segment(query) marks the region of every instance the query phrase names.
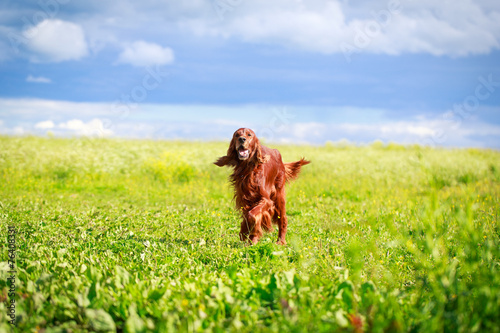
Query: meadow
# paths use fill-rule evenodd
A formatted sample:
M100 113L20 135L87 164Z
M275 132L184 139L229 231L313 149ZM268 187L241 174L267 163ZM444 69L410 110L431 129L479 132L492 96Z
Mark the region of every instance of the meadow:
M228 142L190 142L107 139L69 139L22 137L0 137L0 227L2 256L0 266L0 332L230 332L500 332L500 243L499 239L500 151L471 149L445 149L377 143L361 147L333 143L322 146L269 146L280 150L285 161L294 161L303 156L313 161L288 188L288 246L276 246L277 231L266 235L256 246L245 246L238 238L240 220L232 200L232 191L227 180L230 171L211 164L227 150ZM9 323L9 280L13 268L16 276L15 295L16 328ZM16 267L8 263L8 226L16 229Z

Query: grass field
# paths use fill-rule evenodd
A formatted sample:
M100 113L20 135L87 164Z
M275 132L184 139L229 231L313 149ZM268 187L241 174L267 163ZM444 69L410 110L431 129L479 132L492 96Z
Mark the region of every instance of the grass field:
M218 168L211 163L226 152L228 143L144 141L0 137L0 218L2 257L0 267L0 332L11 332L8 314L9 297L8 226L16 229L15 302L16 332L269 332L500 332L500 243L499 238L500 152L483 150L449 150L376 144L367 147L341 146L278 146L286 162L305 156L314 163L305 167L299 179L288 187L289 230L286 247L275 245L276 231L264 237L255 247L245 247L238 239L239 217L233 208L232 191L227 181L229 170Z

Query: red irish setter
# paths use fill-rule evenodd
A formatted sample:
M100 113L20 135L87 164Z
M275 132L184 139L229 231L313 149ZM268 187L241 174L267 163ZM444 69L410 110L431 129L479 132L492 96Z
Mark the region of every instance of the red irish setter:
M235 132L226 155L218 159L214 164L220 167L227 166L233 167L234 171L230 177L235 189L235 199L237 208L241 210L243 219L241 224L240 237L241 241L249 241L255 245L263 234L262 230L272 231L272 224L277 224L279 229L278 244L286 245L285 237L287 230L286 202L285 185L288 181L295 179L298 175L303 165L307 165L311 162L304 159L290 163L283 163L281 155L278 150L269 148L260 144L259 140L251 129L241 128Z

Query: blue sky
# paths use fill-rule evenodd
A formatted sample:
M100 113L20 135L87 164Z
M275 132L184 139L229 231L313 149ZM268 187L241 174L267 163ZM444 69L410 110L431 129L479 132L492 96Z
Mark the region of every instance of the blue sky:
M271 3L261 0L120 1L41 0L36 2L6 0L0 4L0 134L78 136L83 135L167 139L227 139L238 127L252 127L261 136L272 142L321 144L345 139L362 144L376 140L458 147L500 147L500 2L491 0L472 1L468 0L448 1L374 0L370 1L276 0Z

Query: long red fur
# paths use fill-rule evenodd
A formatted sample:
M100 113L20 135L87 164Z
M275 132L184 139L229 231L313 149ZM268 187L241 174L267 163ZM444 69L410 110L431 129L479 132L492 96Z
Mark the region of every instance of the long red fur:
M235 191L234 197L237 209L241 210L242 220L239 238L243 241L249 241L254 244L263 236L263 231L272 231L273 224L277 225L279 230L277 244L286 244L285 236L287 231L288 219L286 215L286 199L285 186L287 182L297 178L303 166L311 162L304 159L290 163L284 163L278 150L263 146L252 130L241 128L234 133L233 138L229 146L226 156L220 157L214 164L220 167L227 166L234 168L230 178ZM238 149L245 149L249 151L248 159L240 159Z

